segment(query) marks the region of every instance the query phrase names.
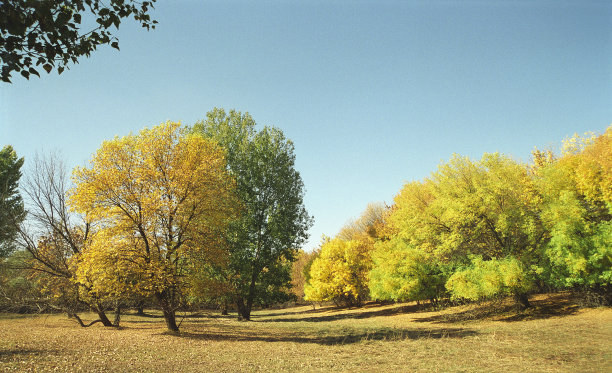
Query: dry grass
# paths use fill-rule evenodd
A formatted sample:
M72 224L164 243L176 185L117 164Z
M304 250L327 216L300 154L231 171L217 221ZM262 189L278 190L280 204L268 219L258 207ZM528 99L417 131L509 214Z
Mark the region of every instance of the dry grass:
M519 312L509 303L455 307L436 312L419 309L415 304L374 305L350 310L299 308L256 312L252 322L239 322L233 318L212 314L185 318L179 335L166 334L163 320L157 314L153 317L123 316L121 329L105 328L97 325L84 329L62 315L28 316L0 315L0 371L156 371L175 372L254 371L356 371L531 372L612 372L612 308L578 309L566 295L536 297L533 311Z

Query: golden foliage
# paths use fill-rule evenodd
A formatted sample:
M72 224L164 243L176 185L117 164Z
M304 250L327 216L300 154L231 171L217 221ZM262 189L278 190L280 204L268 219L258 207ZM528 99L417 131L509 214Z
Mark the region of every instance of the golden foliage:
M345 240L338 238L323 243L320 256L315 259L310 269L310 281L305 287L305 300L312 301L327 301L344 302L350 305L361 303L368 295L369 272L372 267L371 253L373 246L373 239L363 232L359 237L349 240Z
M212 260L223 256L219 235L236 209L233 193L234 184L226 172L223 152L215 143L196 135L186 134L179 123L168 122L150 129L146 128L136 134L105 141L92 158L89 167L80 167L74 170L73 177L76 186L70 192L70 203L72 208L96 223L97 233L92 236L91 243L84 252L80 261L78 275L80 282L89 284L92 290L98 294L143 293L160 293L181 287L179 283L195 260Z

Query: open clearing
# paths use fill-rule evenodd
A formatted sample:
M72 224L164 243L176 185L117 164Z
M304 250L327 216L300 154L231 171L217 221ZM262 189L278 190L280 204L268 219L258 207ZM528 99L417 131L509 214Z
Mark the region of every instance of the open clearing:
M89 328L82 328L64 315L0 315L0 371L158 371L175 372L254 371L430 371L456 372L489 371L520 372L612 372L612 308L579 309L565 293L534 297L532 310L520 313L509 303L485 304L453 307L438 311L424 310L412 303L395 304L383 306L371 305L359 309L341 310L326 308L298 307L280 310L262 310L254 313L252 322L239 322L233 314L228 317L215 313L186 316L182 322L180 335L166 334L164 320L153 312L148 316L124 315L121 329L105 328L97 324Z

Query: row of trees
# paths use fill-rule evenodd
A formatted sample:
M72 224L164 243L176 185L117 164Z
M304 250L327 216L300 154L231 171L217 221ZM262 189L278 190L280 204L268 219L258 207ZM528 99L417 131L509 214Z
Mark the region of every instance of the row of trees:
M20 248L9 260L12 270L18 269L36 284L36 290L54 306L67 311L85 326L75 312L80 306L94 309L105 326L113 325L105 313L110 304L138 304L153 298L162 310L169 330L178 330L175 314L179 308L195 302L210 301L236 304L241 318L248 320L253 306L289 298L290 265L306 236L311 220L303 205L303 182L294 167L293 145L279 129L268 127L256 132L254 121L249 115L215 109L207 114L207 119L187 128L170 122L123 137L104 142L87 167L77 167L72 174L72 188L68 185L66 175L57 159L36 160L30 177L22 189L30 202L27 218L22 224L13 218L14 239L9 240Z
M430 300L434 303L442 298L477 300L512 294L525 308L529 306L529 294L535 291L571 288L587 290L600 295L606 303L611 303L612 263L612 126L601 136L574 137L565 141L561 155L557 156L550 151L534 151L532 165L522 164L503 154L485 154L479 161L455 155L428 178L406 184L395 198L394 203L386 212L373 214L370 205L361 220L360 229L347 229L358 234L346 234L346 228L334 239L325 239L309 270L310 281L305 287L305 299L313 301L332 301L357 304L366 299L403 301L408 300Z

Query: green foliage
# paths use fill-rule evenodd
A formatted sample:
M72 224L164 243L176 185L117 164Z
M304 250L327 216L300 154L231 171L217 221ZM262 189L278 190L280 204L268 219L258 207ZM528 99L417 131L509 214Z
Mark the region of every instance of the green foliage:
M295 159L293 143L285 137L282 131L273 127L265 127L259 131L255 130L256 123L248 113L242 114L233 110L228 113L221 109L215 109L208 113L206 120L197 123L192 127L192 132L217 141L225 151L229 172L236 179L237 193L242 205L241 216L230 224L226 237L230 253L229 271L225 271L225 277L231 288L242 318L249 319L252 305L256 303L268 304L283 297L289 287L291 266L286 263L294 261L297 250L307 238L307 231L312 222L303 205L304 187L300 174L295 170Z
M530 275L521 262L513 257L509 257L501 259L493 259L485 261L482 257L474 256L471 261L471 266L456 271L448 280L446 284L446 288L451 294L453 298L460 298L474 300L484 299L502 295L516 295L525 294L531 290L533 283Z
M123 19L132 17L146 29L155 28L156 21L150 19L149 12L156 0L143 1L125 0L113 0L109 2L98 0L39 0L35 1L5 0L0 3L0 57L2 69L0 79L6 82L10 82L12 72L18 72L27 79L32 74L39 76L36 66L41 66L49 74L56 66L58 73L62 73L70 62L76 63L81 56L88 56L101 45L109 44L114 48L119 49L117 38L109 31L113 27L118 28ZM95 27L85 32L80 30L82 19L89 16L95 20Z
M566 141L566 149L570 149L559 161L543 169L538 180L539 190L543 197L543 205L542 218L550 232L550 238L545 254L550 264L550 276L548 281L555 286L564 287L604 288L612 285L612 208L610 186L612 182L612 126L606 133L596 138L591 136L586 139L582 139L576 136Z
M444 285L447 278L443 270L443 265L431 255L409 244L401 238L395 237L388 241L380 241L375 244L375 248L372 253L373 267L370 273L369 289L371 297L376 300L410 301L417 300L434 300L445 295Z
M467 158L455 156L447 163L442 165L432 178L434 199L429 210L431 215L439 222L437 232L439 244L435 249L439 257L450 260L463 262L468 254L481 255L486 258L501 258L512 255L526 262L532 260L531 255L536 255L544 241L543 228L539 218L538 204L539 198L535 191L525 165L520 164L505 156L496 153L484 155L480 161L474 162Z
M508 157L496 153L485 154L479 162L455 155L449 162L442 164L432 176L422 182L407 183L395 199L395 204L388 219L390 239L377 244L374 256L375 265L371 275L372 296L377 299L435 299L445 295L444 284L449 277L454 280L450 284L456 284L459 279L469 278L471 293L466 290L461 293L464 298L505 294L512 285L492 286L485 277L467 274L472 272L461 271L452 276L455 268L470 265L470 257L474 255L485 259L487 263L504 263L500 270L514 268L506 265L506 261L516 262L528 272L536 270L547 238L545 229L540 218L540 199L527 168ZM514 290L521 291L530 287L514 286ZM448 290L456 290L458 285L452 285Z
M6 258L0 260L0 312L25 312L37 310L36 302L41 296L40 291L31 277L31 273L26 269L28 261L32 259L27 251L15 251Z
M426 293L444 294L440 286L447 277L446 288L454 298L479 299L512 294L524 305L529 304L525 296L537 286L583 287L608 291L612 278L612 126L601 136L576 137L566 140L562 157L558 158L551 152L534 151L534 166L528 167L500 154L485 154L478 162L455 155L426 180L406 184L397 196L388 221L388 239L378 241L373 256L374 266L370 274L370 289L373 298L395 300L424 299Z
M17 227L25 217L25 213L22 198L18 190L19 182L21 175L21 168L24 162L24 158L18 158L16 153L11 146L5 146L0 152L0 258L4 257L14 250L14 242L17 232Z

